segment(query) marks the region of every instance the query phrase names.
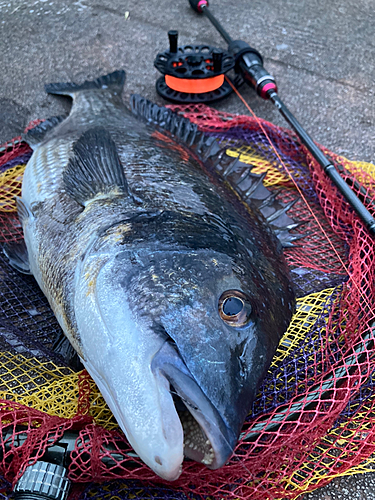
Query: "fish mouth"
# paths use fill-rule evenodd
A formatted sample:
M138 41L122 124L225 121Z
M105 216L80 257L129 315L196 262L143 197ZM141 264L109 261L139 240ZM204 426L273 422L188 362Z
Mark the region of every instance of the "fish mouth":
M184 456L205 465L210 469L217 469L223 466L231 456L238 437L225 423L221 416L200 387L176 350L167 340L152 360L151 369L155 376L165 377L170 384L170 390L184 432Z

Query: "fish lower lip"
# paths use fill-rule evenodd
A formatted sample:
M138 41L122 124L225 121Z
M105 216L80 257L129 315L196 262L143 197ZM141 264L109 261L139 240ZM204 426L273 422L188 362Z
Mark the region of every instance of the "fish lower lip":
M237 437L228 429L219 413L203 392L197 383L177 351L166 341L154 358L151 367L153 372L158 371L170 381L176 409L179 415L184 432L184 452L185 456L203 464L212 469L220 468L228 459L232 453Z

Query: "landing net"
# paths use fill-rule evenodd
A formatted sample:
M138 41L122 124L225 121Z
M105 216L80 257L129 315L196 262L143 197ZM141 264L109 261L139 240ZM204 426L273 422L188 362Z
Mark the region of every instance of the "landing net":
M223 498L264 500L293 498L324 485L337 476L368 471L374 462L375 434L374 272L375 268L374 243L351 209L292 132L261 121L281 158L291 173L346 266L346 271L302 201L298 201L288 214L294 219L306 223L295 231L307 235L293 248L285 251L299 298L295 315L283 339L242 431L240 442L228 464L216 472L186 460L181 478L172 484L163 482L138 459L128 445L94 383L85 371L78 370L57 346L61 340L61 331L43 295L33 278L15 272L0 255L0 434L0 498L8 498L12 486L29 464L33 463L69 429L77 434L68 474L74 483L71 498L81 499L130 498L148 499ZM253 172L268 172L264 183L286 202L295 198L297 191L255 119L215 111L203 105L171 107L198 124L200 129L217 137L227 149L228 154L254 166ZM0 148L0 243L16 242L23 238L15 207L14 196L19 195L25 165L31 154L29 147L18 138ZM361 162L352 162L323 148L324 152L337 167L344 171L343 176L375 216L375 166Z

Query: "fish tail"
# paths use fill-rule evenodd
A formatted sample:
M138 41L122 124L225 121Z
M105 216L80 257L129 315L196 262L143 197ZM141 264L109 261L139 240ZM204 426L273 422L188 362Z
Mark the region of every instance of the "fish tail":
M109 90L115 93L121 94L126 78L126 74L124 70L119 70L100 77L92 81L86 81L82 84L78 84L70 82L64 83L53 83L45 85L46 92L50 94L62 95L66 95L74 98L74 95L78 92L89 90Z

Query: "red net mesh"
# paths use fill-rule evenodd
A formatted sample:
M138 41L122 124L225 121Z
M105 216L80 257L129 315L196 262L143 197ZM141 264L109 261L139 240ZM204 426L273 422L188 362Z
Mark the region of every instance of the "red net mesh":
M296 314L267 375L243 430L234 454L226 466L214 472L192 462L185 462L181 478L171 485L156 477L134 454L101 402L97 390L85 371L76 374L53 350L54 338L59 335L59 328L32 278L18 276L3 260L0 277L1 312L0 317L0 370L1 374L0 429L2 435L0 469L4 477L3 490L7 490L28 464L36 459L68 430L74 430L77 435L68 473L75 483L90 482L87 486L73 489L72 498L176 498L196 497L256 499L290 499L324 484L337 475L359 470L375 451L375 384L373 338L374 271L375 267L373 240L321 169L291 132L261 121L274 146L265 138L257 119L241 116L237 117L199 105L172 108L188 117L207 133L214 135L227 147L227 153L253 164L257 172L268 171L266 182L285 202L297 196L294 185L286 174L284 164L298 185L321 226L316 221L303 201L299 200L288 213L293 219L305 222L296 232L305 232L305 238L294 248L285 251L300 297ZM370 212L375 212L371 202L375 193L375 166L351 162L325 151L365 202ZM26 161L30 151L24 143L15 142L4 147L0 159L0 170L3 174ZM6 242L22 238L15 212L5 211L0 212L0 240ZM14 188L14 184L4 182L4 200ZM92 484L111 479L111 483ZM43 323L48 316L48 327Z
M27 144L21 141L21 136L0 147L0 156L1 154L0 166L0 241L16 241L23 238L21 227L17 218L14 213L16 208L14 197L20 195L22 178L23 167L31 156L31 149Z

